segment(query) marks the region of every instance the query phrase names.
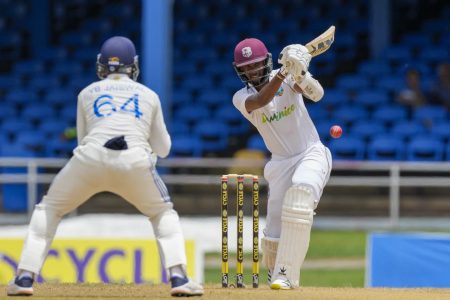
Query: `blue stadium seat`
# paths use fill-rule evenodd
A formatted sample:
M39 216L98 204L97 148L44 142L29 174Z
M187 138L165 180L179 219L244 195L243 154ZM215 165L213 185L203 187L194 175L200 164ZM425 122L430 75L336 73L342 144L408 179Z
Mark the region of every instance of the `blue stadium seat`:
M192 102L194 102L191 92L183 89L176 89L178 90L174 90L172 94L172 105L173 107L177 107L185 105L187 105Z
M330 140L329 147L333 157L333 159L338 160L363 160L365 157L365 143L360 139L356 137L347 136L336 139Z
M446 160L449 161L450 161L450 141L447 145L446 150Z
M182 135L180 136L176 136L172 137L172 145L170 153L170 157L198 157L202 156L203 152L202 143L200 139L196 136L188 136Z
M354 136L358 137L366 141L371 140L375 135L384 134L386 131L384 124L375 120L363 120L356 122L351 128L351 129L350 133Z
M6 212L25 212L27 209L27 188L26 184L2 184L0 187L2 196L3 210ZM33 157L34 153L30 150L24 148L24 146L17 144L2 144L0 147L0 156L5 157ZM26 172L25 168L6 167L1 169L2 173L24 173Z
M39 131L41 131L46 137L47 138L54 137L59 138L69 126L69 124L66 120L62 119L53 118L49 119L43 119L39 126Z
M191 130L189 124L180 120L173 120L169 127L169 134L172 136L176 136L185 135L187 136L191 134Z
M59 78L57 77L48 77L39 76L29 80L28 86L33 89L35 90L39 90L40 91L59 87L60 83Z
M420 49L426 46L426 45L430 45L433 44L432 41L432 36L428 34L424 33L409 33L402 36L401 43L403 45L415 48Z
M391 69L388 63L384 61L370 60L359 64L358 69L359 74L363 75L367 78L376 79L378 79L385 75L390 73Z
M375 81L375 85L377 88L386 90L389 92L396 92L404 88L406 84L404 79L403 76L398 75L394 75L392 76L387 76L379 78L379 80Z
M380 135L382 136L375 136L372 141L368 145L367 150L368 160L387 161L399 161L405 159L405 146L403 141L394 136Z
M191 91L196 90L201 90L212 87L212 78L204 74L203 76L199 76L199 75L191 77L188 77L183 80L182 79L181 85L186 89Z
M346 90L336 89L327 89L324 94L324 98L320 101L322 102L328 106L333 107L338 107L342 105L347 105L350 100L350 98L345 91Z
M250 125L249 121L244 118L241 114L234 106L230 105L224 105L216 110L214 114L216 119L224 121L227 125L231 135L240 136L244 135L250 131Z
M15 144L21 146L25 149L32 151L35 155L36 156L41 156L41 154L43 154L45 147L46 142L47 144L47 139L44 133L40 131L34 130L30 130L32 131L22 131L17 133L16 136L15 140Z
M52 75L57 77L62 76L70 76L77 75L83 72L83 67L79 61L59 61L58 63L53 65L51 69L51 73ZM89 58L92 60L96 56L93 56Z
M196 106L187 103L175 112L174 117L175 119L186 122L191 125L192 125L198 121L208 117L210 114L209 110L204 106Z
M263 139L260 134L255 134L251 136L250 136L248 140L246 145L246 149L257 150L264 151L262 152L267 153L268 151Z
M405 46L401 45L403 46L392 46L384 50L383 57L385 57L390 63L395 64L401 64L410 61L412 57L411 48L410 50L409 46Z
M431 67L429 66L431 65L424 61L415 61L417 62L413 62L406 65L400 65L395 68L395 73L396 73L400 76L404 77L408 70L417 70L420 74L422 83L423 85L423 81L429 77L433 76Z
M25 120L21 120L20 118L16 117L10 117L4 119L2 124L1 125L1 131L9 135L14 135L14 137L16 133L28 130L31 130L33 126L32 125L31 123Z
M340 89L342 89L346 91L358 91L362 89L365 89L369 87L370 83L368 79L363 77L360 75L341 75L337 80L336 86Z
M56 108L61 108L67 104L76 101L77 93L73 90L69 88L55 88L57 89L52 89L48 92L44 98L45 103L49 104L51 107Z
M196 63L192 61L183 61L179 63L178 63L174 69L173 70L174 74L173 72L175 78L181 78L181 80L184 80L186 78L187 74L194 74L198 72L198 67Z
M14 74L22 76L25 75L32 75L43 74L45 71L45 65L44 61L38 60L24 60L17 62L14 64L13 71Z
M449 49L444 47L440 48L432 47L428 47L430 48L425 48L421 49L421 51L419 55L419 58L424 61L430 63L434 63L434 64L442 62L448 61L450 57L449 53Z
M383 122L386 124L391 124L400 121L406 120L407 118L407 111L405 107L397 105L386 105L384 106L380 106L374 110L372 118Z
M446 120L446 121L437 122L431 126L430 133L435 136L441 139L441 140L445 142L449 142L450 140L450 120Z
M58 138L54 138L49 140L46 144L45 155L48 157L55 157L68 158L72 156L73 152L73 151L77 146L77 139L66 140L62 140Z
M78 92L79 92L93 82L99 80L98 78L93 76L93 74L87 74L89 75L84 74L80 74L74 76L70 78L68 85L70 88Z
M231 75L224 78L219 82L220 87L230 90L232 94L233 94L244 87L244 85L236 73L235 74L234 72L232 77Z
M37 103L37 96L38 96L36 91L20 89L14 89L16 90L11 90L9 94L6 95L5 99L8 104L15 105L23 105L27 103Z
M7 119L13 117L17 117L17 110L13 107L8 105L4 105L0 110L0 125L4 119Z
M194 135L198 136L202 143L202 147L205 152L218 152L223 151L227 149L229 135L229 131L227 125L220 120L212 119L204 119L196 124L193 129Z
M307 109L308 113L312 120L325 119L329 117L329 113L326 107L323 107L326 105L320 105L322 104L326 104L321 102L317 103L312 103L307 105Z
M21 81L20 77L11 75L0 75L0 90L1 90L7 93L11 90L19 90L22 83L22 79Z
M447 117L447 113L445 109L443 107L439 106L435 106L427 105L428 106L424 106L416 108L413 113L413 119L421 122L427 124L431 124L445 120Z
M93 43L92 39L92 35L91 32L87 31L75 31L73 32L67 32L63 35L61 35L60 40L60 44L61 44L68 47L77 47L75 48L88 46Z
M443 160L444 156L444 143L439 140L439 139L428 136L420 136L412 138L410 142L407 147L407 160L414 161L439 161Z
M199 105L206 106L211 109L214 109L232 101L232 95L230 95L229 91L225 89L220 89L214 88L216 89L203 89L200 93L196 99L196 101Z
M368 108L378 107L376 106L384 105L388 103L390 99L388 94L385 90L373 89L368 89L366 90L361 90L355 97L355 103L357 103L363 105Z
M55 114L53 109L49 106L36 103L32 104L30 103L24 108L21 114L24 119L33 122L38 122L42 120L49 119L53 118Z
M413 137L420 135L425 134L426 131L423 125L417 122L413 121L399 121L395 123L394 123L392 128L391 130L391 134L393 135L398 139L400 139L404 141L408 141Z
M355 122L369 118L368 117L368 113L367 111L364 107L360 106L355 105L351 106L344 106L340 108L339 108L333 112L333 118L340 121L339 123L343 123L347 125L349 125Z

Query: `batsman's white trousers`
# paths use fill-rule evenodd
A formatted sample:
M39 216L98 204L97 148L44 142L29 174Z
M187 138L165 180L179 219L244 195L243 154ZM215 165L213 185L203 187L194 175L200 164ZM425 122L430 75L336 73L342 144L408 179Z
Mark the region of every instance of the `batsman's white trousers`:
M186 258L184 240L178 216L169 197L166 187L157 173L149 153L145 149L135 148L119 151L107 149L93 143L77 147L74 151L74 155L66 165L55 178L42 202L35 207L22 253L18 269L25 270L38 274L44 262L58 225L62 217L79 206L96 193L107 191L117 194L132 204L150 220L157 240L162 260L166 268L178 265L186 266Z
M332 161L331 154L328 148L321 143L316 143L300 154L290 158L274 157L266 164L264 171L264 176L269 185L269 191L267 212L266 225L264 232L265 236L272 238L279 238L281 233L281 211L285 194L289 187L297 185L301 185L306 186L312 189L315 200L315 208L317 206L325 186L329 179L332 166Z

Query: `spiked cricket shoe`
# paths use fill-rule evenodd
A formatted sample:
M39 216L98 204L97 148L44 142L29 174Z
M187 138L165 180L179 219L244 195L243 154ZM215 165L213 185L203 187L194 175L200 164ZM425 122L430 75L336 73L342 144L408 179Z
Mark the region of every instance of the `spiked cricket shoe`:
M30 277L23 277L19 279L18 275L13 282L12 280L8 285L6 289L7 289L7 295L10 296L29 296L33 295L33 287L32 287L34 280Z
M271 283L270 288L276 290L287 290L292 289L294 288L290 282L289 280L280 278L278 279L276 279Z
M202 296L204 292L203 287L199 284L193 281L186 277L182 278L183 277L175 277L177 276L170 278L172 288L171 289L171 295L175 297L181 297L198 296Z

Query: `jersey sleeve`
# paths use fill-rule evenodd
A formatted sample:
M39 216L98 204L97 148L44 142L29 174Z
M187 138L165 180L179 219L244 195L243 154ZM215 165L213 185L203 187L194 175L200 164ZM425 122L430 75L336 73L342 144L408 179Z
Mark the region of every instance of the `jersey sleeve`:
M157 100L155 103L155 108L153 114L153 118L150 131L149 143L152 149L158 156L163 158L168 155L171 147L171 139L166 127L166 126L162 112L161 104L159 99L156 95Z
M246 110L245 103L247 99L250 95L243 90L239 90L239 91L235 93L232 100L233 104L242 114L242 115L248 119L251 119L251 114Z

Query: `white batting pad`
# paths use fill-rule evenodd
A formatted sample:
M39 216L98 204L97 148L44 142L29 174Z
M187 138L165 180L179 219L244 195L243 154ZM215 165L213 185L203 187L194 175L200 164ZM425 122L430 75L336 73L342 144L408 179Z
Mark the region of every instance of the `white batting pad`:
M279 239L277 238L264 237L261 239L262 255L263 253L262 260L263 264L267 267L267 269L273 273L273 272L275 265L278 246L279 242Z
M313 219L314 199L312 195L312 191L309 187L301 186L295 186L288 189L285 195L282 210L282 225L280 241L279 242L272 282L278 279L289 280L290 284L294 288L299 286L300 269L302 265L309 246L310 233Z

